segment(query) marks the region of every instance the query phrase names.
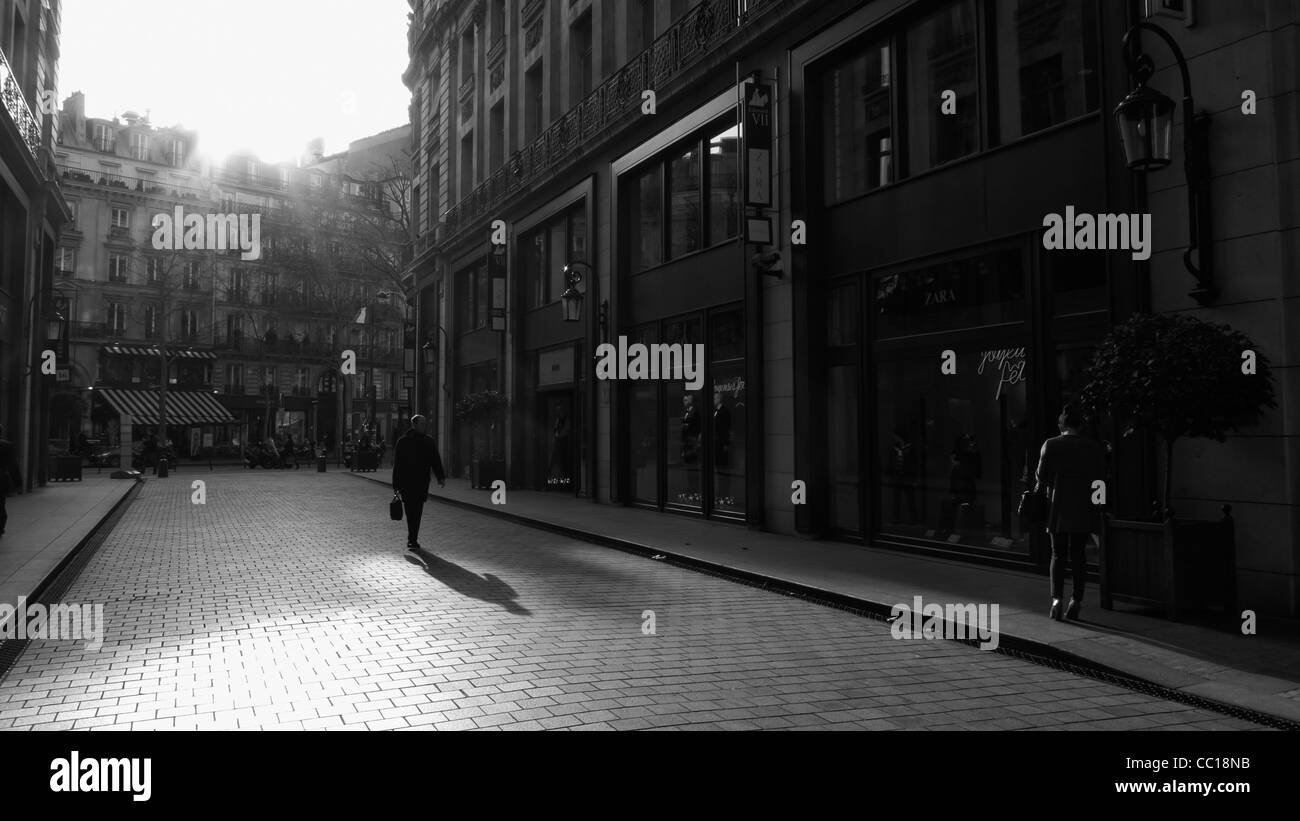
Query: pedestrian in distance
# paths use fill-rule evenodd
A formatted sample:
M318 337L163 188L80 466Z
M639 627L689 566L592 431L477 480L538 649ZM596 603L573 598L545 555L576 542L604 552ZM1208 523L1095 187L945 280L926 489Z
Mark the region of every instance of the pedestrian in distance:
M1087 571L1086 546L1091 534L1099 532L1101 527L1100 510L1092 501L1094 482L1105 479L1107 452L1103 443L1079 433L1084 421L1082 413L1076 406L1066 405L1057 420L1061 435L1047 439L1042 446L1036 474L1036 491L1045 495L1048 505L1046 527L1051 537L1052 553L1050 568L1052 604L1048 615L1055 620L1061 621L1066 567L1068 561L1073 577L1072 597L1064 614L1069 619L1078 619L1085 589Z
M431 474L436 477L439 487L445 487L445 474L436 443L426 432L426 418L420 414L411 418L411 426L398 441L394 450L392 485L402 500L408 531L407 549L413 552L422 549L418 539L422 513L428 494Z
M22 493L22 475L17 462L15 447L12 442L5 440L3 426L0 426L0 536L3 535L7 522L6 498L11 491L15 490Z

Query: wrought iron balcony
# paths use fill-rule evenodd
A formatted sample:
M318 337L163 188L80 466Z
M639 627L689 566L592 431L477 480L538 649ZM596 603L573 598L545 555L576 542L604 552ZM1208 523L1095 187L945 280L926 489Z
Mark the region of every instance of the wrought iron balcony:
M28 105L16 78L2 50L0 50L0 100L32 155L32 159L40 165L41 133L40 124Z
M780 4L775 0L705 0L678 19L668 31L597 87L590 95L551 124L541 135L511 157L505 164L444 213L448 238L454 237L518 192L526 190L545 175L552 174L577 157L580 150L608 137L613 129L640 109L644 89L660 92L695 68L705 57L719 52L734 35ZM526 19L532 6L523 6L520 14Z

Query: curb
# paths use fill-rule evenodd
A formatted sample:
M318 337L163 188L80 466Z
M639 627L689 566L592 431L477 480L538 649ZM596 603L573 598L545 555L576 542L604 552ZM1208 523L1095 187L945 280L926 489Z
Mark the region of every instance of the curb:
M504 519L520 525L553 533L756 587L792 597L800 598L886 622L891 618L893 606L809 585L647 546L634 541L540 520L430 493L427 498L450 506ZM1046 643L999 632L999 647L991 651L1072 671L1167 699L1208 709L1283 729L1300 730L1300 725L1294 719L1245 706L1194 695L1097 662ZM391 483L371 475L353 474L391 489ZM979 638L943 639L978 647Z

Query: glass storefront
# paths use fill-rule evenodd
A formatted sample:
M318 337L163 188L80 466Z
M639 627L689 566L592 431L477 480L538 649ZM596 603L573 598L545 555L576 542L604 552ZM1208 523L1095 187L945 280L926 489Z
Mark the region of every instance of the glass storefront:
M642 325L628 333L629 343L704 345L705 362L700 365L704 382L698 389L691 389L684 379L652 380L630 380L627 384L629 453L629 491L631 500L638 504L728 518L741 518L745 515L746 437L746 406L744 313L738 305Z

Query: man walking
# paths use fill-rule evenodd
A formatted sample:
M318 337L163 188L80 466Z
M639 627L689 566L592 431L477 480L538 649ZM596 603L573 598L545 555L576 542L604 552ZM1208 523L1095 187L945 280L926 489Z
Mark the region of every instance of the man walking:
M445 487L445 476L439 453L433 439L426 435L426 419L422 414L411 418L411 426L395 445L392 482L393 488L401 495L408 528L408 550L414 552L422 549L417 540L423 508L428 494L431 472L437 479L439 487Z
M17 464L15 447L12 442L5 440L3 436L4 432L0 425L0 535L3 535L7 522L6 498L11 491L15 489L21 491L22 481L21 472Z
M1071 566L1073 581L1072 597L1064 616L1077 620L1084 593L1087 573L1086 550L1089 535L1100 531L1100 511L1092 502L1093 482L1106 479L1106 453L1104 444L1080 434L1083 421L1081 410L1067 404L1057 422L1062 435L1044 441L1037 470L1037 491L1042 492L1048 487L1049 512L1046 527L1051 537L1052 553L1050 568L1052 603L1049 615L1052 619L1061 620L1061 601L1064 591L1066 561Z

